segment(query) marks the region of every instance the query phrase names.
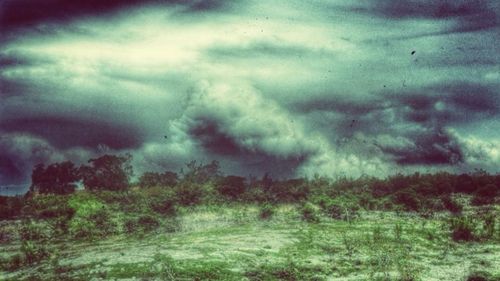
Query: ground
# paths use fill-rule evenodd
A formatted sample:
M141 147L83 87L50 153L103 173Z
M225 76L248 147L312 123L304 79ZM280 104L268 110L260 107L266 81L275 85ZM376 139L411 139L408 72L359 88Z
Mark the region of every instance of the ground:
M350 221L336 220L321 215L318 222L303 221L297 205L279 205L270 219L259 219L259 208L254 205L236 205L222 207L198 206L181 210L175 230L161 228L143 235L119 235L101 239L81 241L68 240L54 241L49 245L51 256L31 266L25 266L15 270L0 272L0 280L437 280L466 280L474 272L483 272L495 280L500 274L500 243L494 240L470 242L456 242L451 239L447 222L449 214L436 212L431 218L424 218L415 213L375 212L361 212L360 217ZM0 252L3 257L11 256L20 251L21 244L15 241L0 245Z

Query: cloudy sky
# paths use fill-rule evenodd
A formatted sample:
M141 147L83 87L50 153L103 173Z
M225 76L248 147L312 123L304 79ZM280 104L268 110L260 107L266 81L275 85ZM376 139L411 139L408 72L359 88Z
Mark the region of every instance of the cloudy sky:
M481 168L497 173L500 162L500 2L493 0L359 0L303 1L289 0L255 1L186 0L148 1L0 0L0 185L28 183L33 164L70 160L80 163L105 153L133 153L136 172L178 170L189 160L205 161L219 160L226 173L261 176L266 171L277 177L311 175L383 176L398 172L446 170L460 172Z

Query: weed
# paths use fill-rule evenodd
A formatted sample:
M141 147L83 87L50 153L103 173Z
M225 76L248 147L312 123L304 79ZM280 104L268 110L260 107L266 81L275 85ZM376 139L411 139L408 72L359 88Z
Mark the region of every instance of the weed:
M265 220L269 219L274 215L275 211L273 206L269 203L266 203L262 205L259 212L259 216L260 218Z

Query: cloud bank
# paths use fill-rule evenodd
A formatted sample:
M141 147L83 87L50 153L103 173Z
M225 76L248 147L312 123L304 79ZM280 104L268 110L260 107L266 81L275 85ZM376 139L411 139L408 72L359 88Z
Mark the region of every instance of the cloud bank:
M226 171L241 175L270 173L278 177L309 176L316 174L358 176L365 174L380 176L400 172L443 170L461 172L477 168L498 172L500 93L498 2L491 0L466 1L394 0L334 1L203 1L69 1L61 0L27 1L0 0L0 184L15 184L28 182L32 164L70 159L78 163L102 153L133 153L137 173L148 170L178 170L189 160L219 160Z

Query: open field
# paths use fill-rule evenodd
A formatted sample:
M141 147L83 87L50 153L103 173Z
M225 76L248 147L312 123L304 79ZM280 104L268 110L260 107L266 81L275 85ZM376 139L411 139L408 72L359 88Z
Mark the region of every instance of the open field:
M144 234L110 236L104 239L77 241L66 239L52 240L46 245L47 257L28 266L8 269L4 268L0 275L3 280L500 280L500 244L497 239L460 243L451 240L447 221L451 215L444 212L435 214L429 218L424 218L414 213L399 213L382 211L361 212L358 218L349 221L332 219L318 213L314 221L305 220L298 205L284 204L275 207L273 215L265 220L259 217L260 207L254 204L225 206L200 206L180 209L177 216L175 229L162 225L155 230ZM22 246L18 239L12 239L8 242L2 243L0 252L4 261L20 253ZM484 279L469 279L474 274L483 275ZM3 231L14 222L2 226Z

